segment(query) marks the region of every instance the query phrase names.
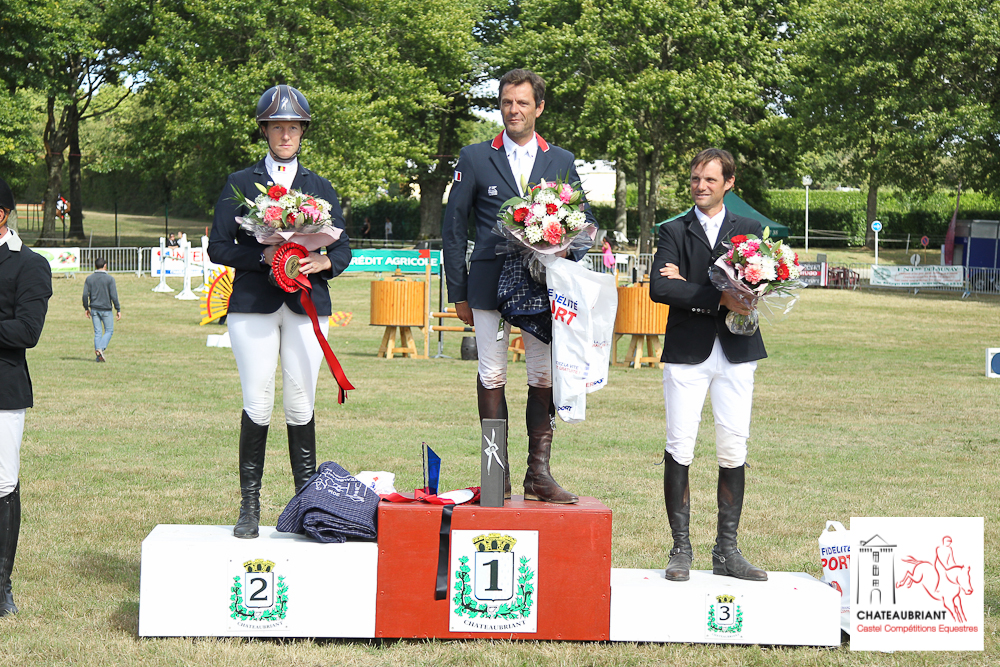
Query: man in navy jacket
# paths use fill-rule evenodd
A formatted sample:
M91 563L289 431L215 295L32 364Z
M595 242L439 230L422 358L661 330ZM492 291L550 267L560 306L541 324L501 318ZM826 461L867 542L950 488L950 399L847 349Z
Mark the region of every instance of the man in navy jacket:
M510 324L503 322L498 311L497 291L505 255L497 255L497 245L504 239L493 232L502 203L525 192L527 185L560 179L571 184L580 181L572 153L547 143L535 130L535 121L544 110L545 83L536 73L515 68L500 79L499 98L505 131L491 141L467 146L460 152L443 224L443 241L449 300L455 303L458 316L466 324L475 326L479 360L477 392L480 419L508 419L505 395L507 352ZM528 379L526 418L528 437L528 465L524 483L524 499L561 503L576 503L579 497L562 489L551 476L549 465L553 429L552 378L550 346L527 334L523 336ZM468 270L466 260L470 216L474 216L475 244ZM510 497L509 469L506 473L506 497ZM588 223L596 222L587 206Z
M711 390L719 471L717 492L718 508L717 541L712 553L714 573L749 580L767 580L766 572L748 562L737 547L737 532L743 504L746 459L756 361L767 356L759 330L751 336L734 335L726 326L726 316L731 310L746 315L750 310L736 298L715 288L709 280L709 267L727 250L723 244L736 235L763 235L760 222L728 213L723 202L724 194L735 185L734 158L726 151L712 148L702 151L691 162L690 187L695 206L685 215L662 224L651 275L650 294L653 301L670 305L662 355L667 434L665 450L664 490L666 507L674 544L666 570L667 580L688 581L693 552L689 538L690 505L688 475L705 397Z
M8 217L15 208L12 192L5 181L0 178L0 617L18 612L12 592L11 575L18 542L21 519L19 476L20 451L26 409L33 406L32 384L26 361L26 349L35 347L40 337L47 310L47 304L52 292L50 267L46 260L26 247L14 231L7 228Z

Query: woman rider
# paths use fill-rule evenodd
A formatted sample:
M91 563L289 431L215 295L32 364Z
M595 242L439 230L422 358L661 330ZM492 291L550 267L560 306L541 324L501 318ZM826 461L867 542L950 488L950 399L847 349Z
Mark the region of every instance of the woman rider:
M283 403L292 471L296 493L316 471L314 403L318 374L324 356L308 316L304 313L297 293L287 293L268 280L276 246L264 246L236 222L236 217L247 213L247 208L234 198L234 188L252 199L259 194L255 182L267 187L276 184L324 199L331 204L331 223L343 230L345 225L337 194L328 180L303 167L297 160L302 138L311 120L308 103L300 91L285 84L268 89L257 103L256 122L269 147L265 158L244 170L230 174L216 206L208 250L211 261L236 269L227 322L242 389L243 407L239 445L240 511L233 535L240 538L257 538L260 515L260 491L264 467L266 439L273 407L275 372L280 355L282 373ZM351 255L346 231L326 249L326 254L312 252L300 262L300 270L312 284L311 297L317 311L324 337L327 333L331 304L327 281L340 274L350 263Z

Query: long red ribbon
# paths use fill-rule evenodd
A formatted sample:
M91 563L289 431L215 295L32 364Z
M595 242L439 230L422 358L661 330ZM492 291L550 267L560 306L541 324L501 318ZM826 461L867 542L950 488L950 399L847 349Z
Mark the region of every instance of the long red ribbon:
M310 295L312 286L307 277L300 273L294 278L289 278L283 269L291 254L301 258L308 256L308 252L301 244L287 243L281 246L275 254L273 265L277 270L272 269L276 282L284 291L289 292L300 291L300 303L311 321L314 332L321 347L328 365L338 385L338 403L343 404L346 399L346 391L355 389L348 379L327 340L320 329L317 312Z

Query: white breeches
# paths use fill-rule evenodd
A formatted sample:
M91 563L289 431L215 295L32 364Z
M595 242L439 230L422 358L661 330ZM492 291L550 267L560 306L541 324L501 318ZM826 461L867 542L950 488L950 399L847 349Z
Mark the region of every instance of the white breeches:
M479 364L478 369L483 386L488 389L500 388L506 385L507 357L511 324L504 321L502 333L500 329L500 311L472 309L473 313ZM552 386L551 360L550 344L546 344L526 332L522 337L524 345L527 374L527 384L532 387L545 388Z
M18 482L19 472L20 451L25 419L25 408L16 410L0 410L0 498L4 497L13 492Z
M720 467L731 468L742 466L746 459L752 407L752 400L756 362L729 363L717 338L712 352L706 361L699 364L664 364L663 375L666 421L666 451L680 465L690 465L694 458L695 443L706 395L710 389L716 431L717 460Z
M280 355L283 384L283 404L286 424L294 426L307 424L313 415L318 374L324 356L308 316L295 314L284 303L275 313L265 314L230 313L226 321L240 377L244 409L253 422L261 426L269 424L274 403L275 371ZM325 337L328 331L328 319L320 317L321 331Z

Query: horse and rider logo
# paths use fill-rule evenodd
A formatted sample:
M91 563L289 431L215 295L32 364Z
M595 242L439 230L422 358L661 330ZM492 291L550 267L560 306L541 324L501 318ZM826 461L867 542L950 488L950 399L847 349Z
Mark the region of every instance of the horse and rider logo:
M901 560L913 566L896 585L897 589L904 587L908 589L915 585L922 587L926 594L943 605L954 621L964 623L968 620L963 609L962 596L970 596L973 592L970 566L957 564L955 560L951 536L945 536L940 545L935 550L933 561L921 560L909 555Z

